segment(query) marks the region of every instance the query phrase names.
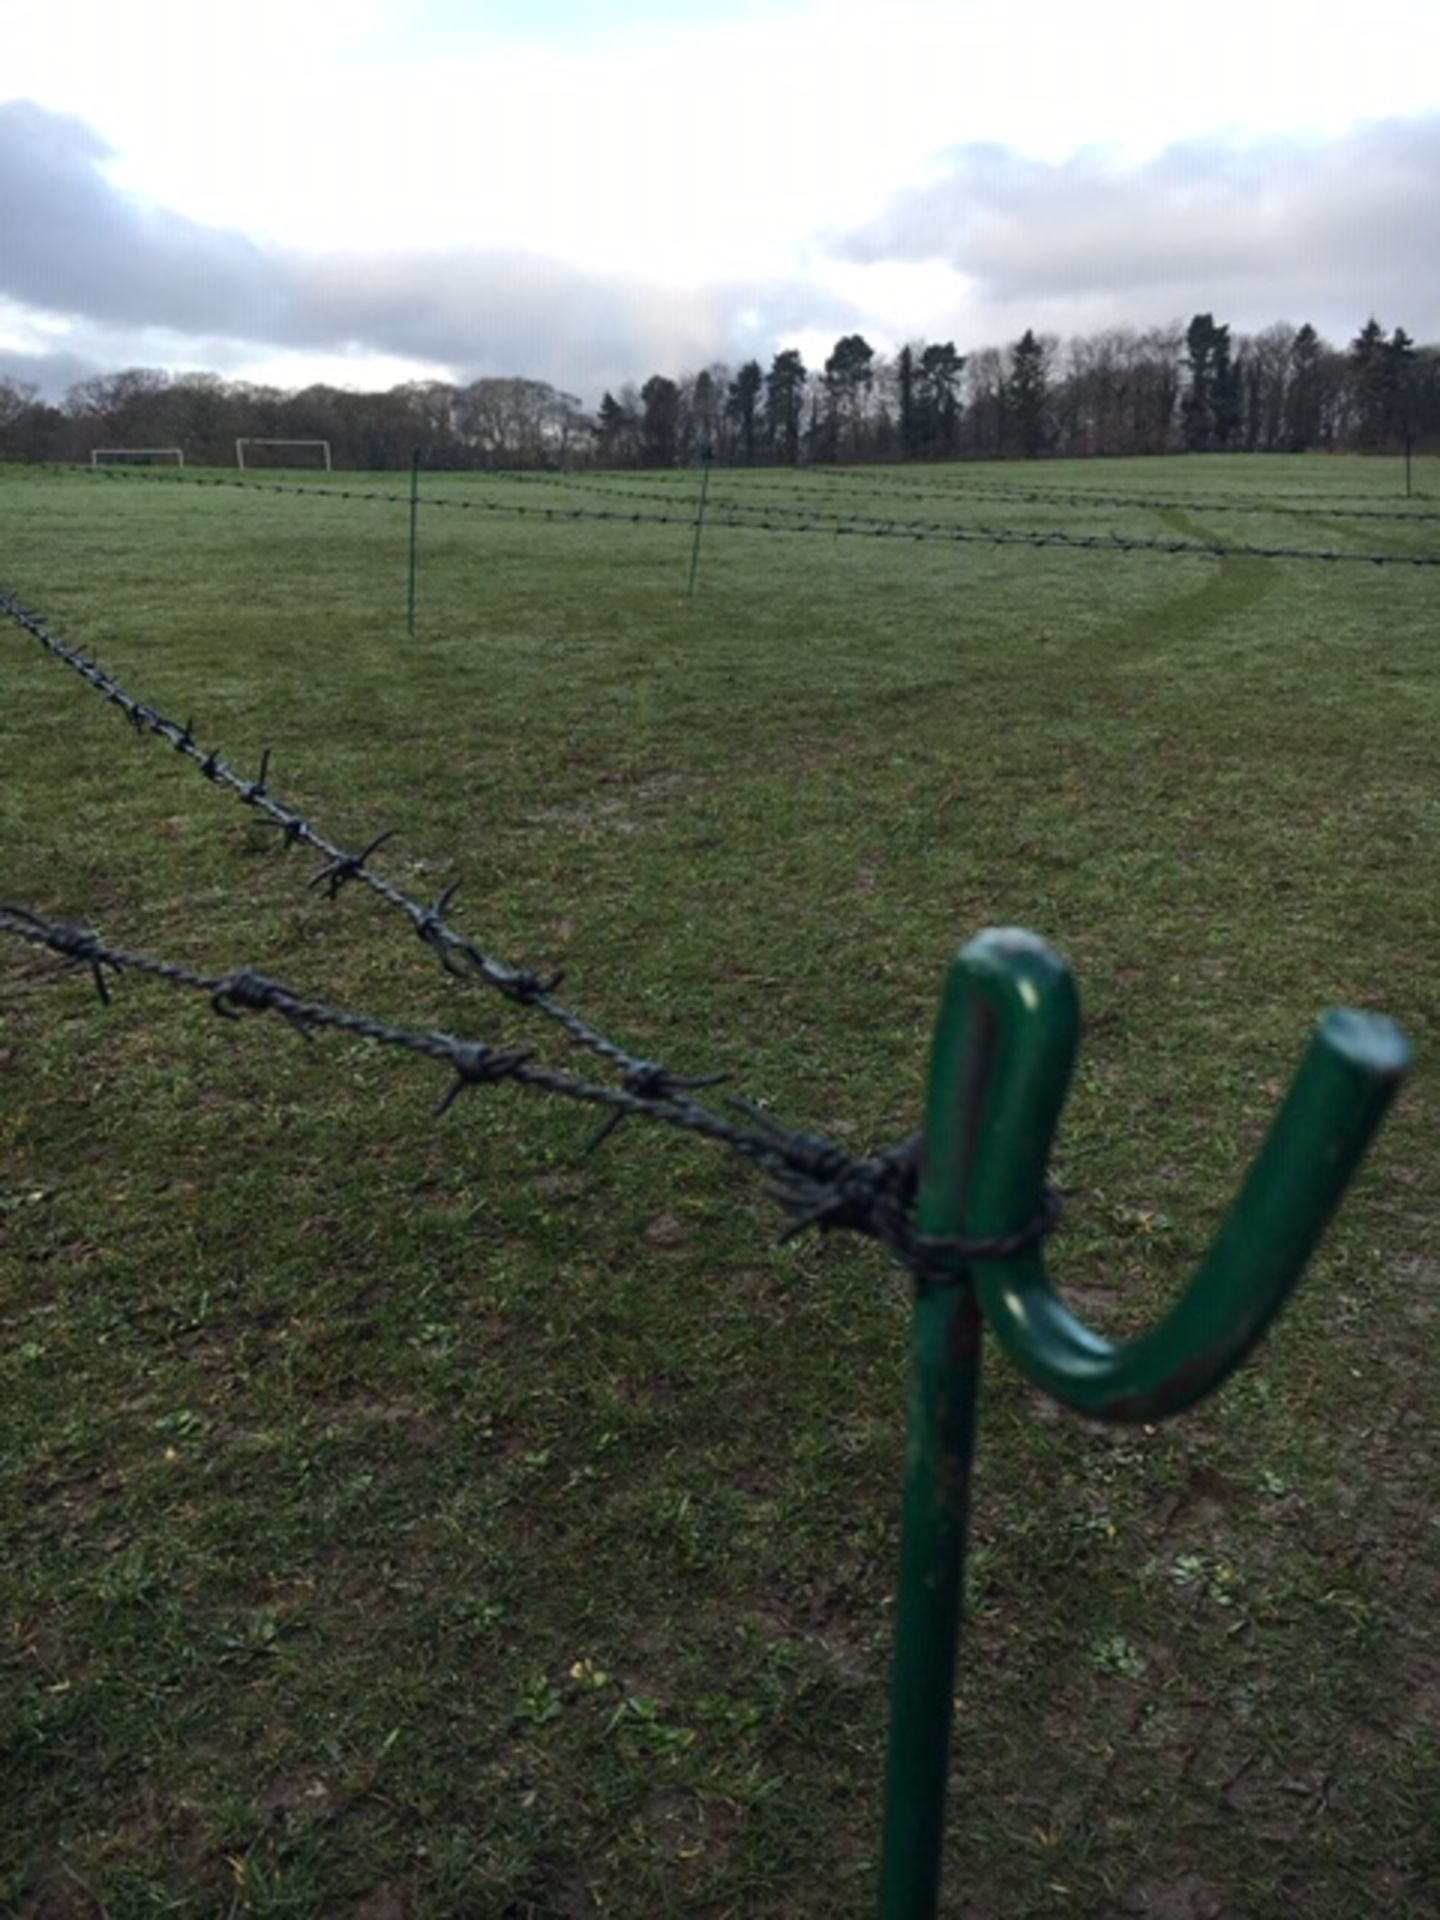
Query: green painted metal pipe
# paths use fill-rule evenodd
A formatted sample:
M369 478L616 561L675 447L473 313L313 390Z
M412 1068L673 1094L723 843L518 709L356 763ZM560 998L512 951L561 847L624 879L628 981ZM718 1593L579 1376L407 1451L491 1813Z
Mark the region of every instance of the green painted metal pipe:
M1379 1015L1336 1009L1322 1016L1287 1097L1221 1229L1191 1283L1157 1328L1121 1345L1095 1334L1072 1314L1050 1285L1042 1251L973 1263L973 1278L984 1315L1017 1365L1055 1398L1094 1418L1147 1422L1179 1412L1212 1390L1245 1358L1284 1304L1412 1061L1409 1046L1395 1023ZM1034 935L1008 930L982 935L962 953L947 988L947 1014L968 1030L973 1057L983 1054L964 1232L983 1238L1014 1232L1035 1216L1041 1204L1050 1148L1079 1038L1075 987L1065 963Z
M1179 1412L1216 1386L1251 1350L1286 1299L1410 1064L1410 1049L1399 1029L1382 1016L1340 1010L1323 1015L1288 1096L1221 1231L1191 1284L1157 1329L1129 1343L1113 1344L1079 1322L1054 1292L1039 1248L1002 1258L971 1257L942 1242L1006 1239L1040 1216L1051 1145L1072 1070L1079 1031L1078 1000L1068 967L1044 942L1020 929L983 933L957 956L947 977L933 1043L916 1226L930 1246L929 1274L949 1272L948 1283L923 1289L916 1301L880 1901L881 1920L933 1920L937 1902L983 1319L1028 1376L1065 1403L1095 1417L1149 1421Z
M413 636L415 629L417 558L418 507L419 501L418 490L420 465L422 456L421 449L417 448L412 451L409 497L409 527L407 605L407 632Z
M896 1614L890 1738L886 1778L881 1900L881 1920L931 1920L938 1895L959 1622L961 1618L982 1327L974 1291L966 1285L936 1290L916 1302L912 1340L912 1383L901 1527L901 1565Z
M693 597L695 588L708 489L713 459L713 452L707 443L701 454L701 481L694 524L694 532L687 585L687 597Z

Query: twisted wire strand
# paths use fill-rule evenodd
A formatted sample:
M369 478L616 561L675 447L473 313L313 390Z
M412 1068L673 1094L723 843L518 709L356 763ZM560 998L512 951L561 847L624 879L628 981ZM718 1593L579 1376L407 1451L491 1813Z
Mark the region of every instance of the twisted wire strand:
M1020 1232L992 1240L928 1239L917 1231L913 1212L921 1161L919 1136L912 1136L880 1152L858 1159L819 1133L786 1129L755 1107L736 1100L737 1120L695 1106L657 1101L616 1086L589 1081L535 1060L530 1051L465 1040L438 1029L413 1029L295 992L251 967L216 975L115 945L87 928L57 922L22 906L0 903L0 931L89 970L102 1002L110 1005L112 980L127 971L203 995L218 1015L233 1020L248 1014L276 1016L304 1039L328 1029L438 1062L454 1075L434 1110L442 1117L465 1090L509 1082L585 1105L607 1108L611 1118L640 1117L709 1139L759 1168L772 1179L771 1196L789 1216L783 1240L810 1229L852 1231L876 1240L907 1268L920 1291L963 1281L966 1262L979 1257L1005 1258L1034 1245L1058 1223L1059 1194L1048 1188L1040 1215Z

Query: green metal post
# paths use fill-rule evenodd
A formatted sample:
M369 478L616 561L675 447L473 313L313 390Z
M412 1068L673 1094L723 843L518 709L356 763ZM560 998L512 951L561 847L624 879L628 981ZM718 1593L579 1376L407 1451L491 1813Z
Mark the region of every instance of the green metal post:
M951 1282L918 1293L912 1326L910 1414L906 1453L880 1902L881 1920L933 1920L938 1896L958 1635L961 1621L983 1322L972 1283L957 1261ZM937 1242L970 1234L968 1186L994 1053L995 1019L974 990L970 960L978 941L958 957L950 972L934 1036L925 1117L925 1157L917 1203L917 1224L922 1237ZM1064 1096L1066 1066L1062 1059L1057 1101Z
M958 955L947 978L933 1044L917 1222L928 1256L915 1310L880 1901L881 1920L933 1920L937 1905L983 1316L1016 1362L1041 1388L1093 1417L1150 1422L1182 1410L1207 1393L1244 1359L1284 1303L1411 1062L1400 1030L1383 1017L1339 1009L1322 1016L1295 1081L1227 1219L1194 1280L1159 1326L1129 1343L1111 1344L1076 1319L1052 1289L1039 1246L1005 1256L966 1253L953 1242L995 1242L1017 1235L1040 1215L1051 1144L1072 1070L1079 1030L1078 999L1067 966L1042 940L1017 929L982 934Z
M973 1289L968 1283L935 1290L916 1301L912 1331L910 1409L904 1483L880 1909L882 1920L930 1920L937 1902L952 1719L957 1640L962 1612L982 1325ZM921 1222L934 1233L959 1231L947 1223L933 1187Z
M707 442L701 452L701 483L694 525L694 535L687 588L687 597L693 597L696 579L707 495L713 456L713 451Z
M418 492L421 449L417 448L412 451L409 502L409 553L407 607L407 632L413 636L415 629L417 551Z

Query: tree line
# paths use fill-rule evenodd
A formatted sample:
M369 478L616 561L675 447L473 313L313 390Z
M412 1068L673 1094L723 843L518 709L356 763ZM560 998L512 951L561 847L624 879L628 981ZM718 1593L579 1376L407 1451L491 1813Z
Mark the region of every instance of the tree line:
M1188 323L1140 331L1122 327L1062 340L1027 329L1013 344L959 353L953 342L914 341L887 357L858 334L843 335L820 367L809 368L794 347L733 367L719 362L676 378L661 373L605 393L596 412L546 382L518 377L408 383L374 394L316 385L295 392L199 373L133 368L81 381L53 406L22 382L0 378L0 459L84 460L95 446L180 446L195 464L231 464L237 436L329 440L336 466L365 469L403 468L418 446L431 466L461 468L674 467L710 459L728 465L778 465L1227 451L1398 450L1401 446L1440 447L1440 345L1417 346L1402 326L1387 330L1373 316L1343 349L1325 342L1313 326L1279 323L1247 336L1199 312Z

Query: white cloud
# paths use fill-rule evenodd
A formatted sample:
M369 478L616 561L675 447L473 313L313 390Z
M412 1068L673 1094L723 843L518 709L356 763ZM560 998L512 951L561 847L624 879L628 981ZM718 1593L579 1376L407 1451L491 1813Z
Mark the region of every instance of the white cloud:
M1283 316L1347 328L1380 311L1433 338L1440 329L1440 117L1439 113L1418 120L1362 127L1332 139L1186 142L1135 168L1092 154L1052 165L989 146L962 149L930 186L898 195L882 215L835 242L837 251L856 264L851 297L862 298L867 272L894 274L902 263L946 275L969 307L1009 315L1014 323L1065 328L1214 309L1246 328Z
M1178 9L1103 0L1085 8L994 0L897 0L882 11L854 0L822 0L772 16L711 6L699 22L682 7L627 31L624 4L609 7L610 33L544 40L520 8L480 9L486 29L440 34L426 0L243 0L46 0L0 4L8 88L81 116L117 150L111 177L128 189L195 220L302 248L500 246L553 254L593 270L658 273L672 282L794 272L810 234L867 217L895 191L923 182L932 155L955 144L994 140L1019 153L1055 159L1098 141L1134 160L1197 133L1303 123L1325 129L1435 104L1440 30L1415 0L1369 8L1362 32L1323 32L1309 0L1270 0L1222 33Z

